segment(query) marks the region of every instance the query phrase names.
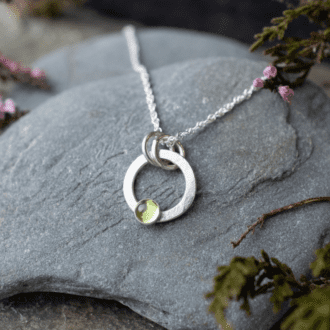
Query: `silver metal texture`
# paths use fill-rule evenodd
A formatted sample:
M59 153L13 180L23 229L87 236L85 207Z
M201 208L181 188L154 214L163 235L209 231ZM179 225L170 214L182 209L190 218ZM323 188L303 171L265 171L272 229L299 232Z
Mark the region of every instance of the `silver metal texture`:
M157 223L166 222L174 219L185 213L188 208L190 207L194 200L196 192L196 179L193 171L186 159L179 154L168 150L161 149L159 152L159 158L170 161L181 169L185 178L186 186L184 194L180 202L174 207L166 211L161 211L161 215ZM134 186L135 179L138 173L143 167L149 163L145 156L142 154L134 160L128 169L125 176L123 188L125 200L134 213L137 208L139 203L135 197Z
M147 149L147 145L150 138L154 136L159 137L160 137L165 134L160 132L154 131L156 132L151 132L147 135L144 138L142 142L142 151L147 160L153 165L156 166L162 167L159 160L157 162L157 160L153 153L152 153L150 157L148 150ZM174 151L174 146L170 148L172 152L173 151ZM166 163L169 164L169 162Z
M155 110L156 106L152 92L149 80L149 75L144 65L140 64L138 58L140 50L138 44L135 39L136 39L134 35L135 28L133 25L129 25L125 28L124 26L123 30L126 36L129 49L129 53L133 68L136 72L140 73L141 78L146 96L147 102L150 112L151 116L151 120L154 126L154 131L162 132L162 130L159 126L159 119L157 118L157 114Z
M157 165L166 170L174 170L178 168L176 165L164 165L164 161L161 161L159 158L159 143L160 139L164 136L170 136L166 134L161 135L163 136L156 137L152 144L152 155L153 159L157 164ZM180 155L185 158L185 151L182 144L178 141L177 141L173 147L171 146L170 148L173 152L174 150L174 146L176 145L178 146ZM168 163L170 162L165 161Z
M150 133L143 139L142 146L142 150L143 154L132 163L127 172L124 181L124 193L126 201L140 223L146 222L150 224L158 222L164 222L172 220L178 217L188 209L194 200L196 191L196 182L194 174L189 164L185 159L185 152L183 146L179 141L188 135L194 134L198 131L233 109L235 105L240 103L244 100L249 99L254 91L261 89L252 85L249 89L245 89L242 95L234 97L233 102L227 104L214 113L209 115L205 121L198 122L194 128L190 128L183 132L177 133L174 137L163 133L159 125L159 118L157 117L156 106L149 80L150 78L146 68L139 61L139 47L135 33L135 27L132 25L127 25L123 29L128 45L130 59L134 70L139 73L142 81L148 107L150 112L152 124L154 125L154 132ZM158 207L157 211L162 215L155 217L153 213L143 214L143 219L142 214L137 208L142 204L142 200L138 203L134 194L134 181L139 170L149 163L167 170L173 170L179 167L182 171L186 180L186 188L185 193L180 203L173 208L162 213ZM155 135L157 137L153 142L151 155L149 155L147 148L148 139ZM159 142L172 150L159 150L158 146ZM157 208L157 202L147 199L151 206ZM179 147L180 155L173 150L175 145ZM171 161L174 165L168 163L160 160L163 159ZM137 217L137 211L141 218L142 220ZM260 79L264 80L267 78L263 77Z
M156 106L154 102L154 97L151 89L149 79L150 81L149 75L144 65L139 62L139 51L140 51L135 34L135 27L132 25L127 25L122 29L126 37L129 50L129 53L132 64L134 70L139 73L143 84L147 103L151 116L151 120L154 126L154 131L162 132L162 130L159 126L159 119L155 110ZM254 87L252 83L250 88L244 90L242 95L234 97L232 102L227 104L214 113L209 115L205 121L198 122L194 128L190 128L183 132L178 133L174 136L163 137L159 140L162 145L165 143L168 148L174 145L177 141L181 140L188 135L194 134L226 113L233 109L235 105L240 103L244 100L249 99L254 91L262 89L259 87ZM263 76L261 79L266 80Z

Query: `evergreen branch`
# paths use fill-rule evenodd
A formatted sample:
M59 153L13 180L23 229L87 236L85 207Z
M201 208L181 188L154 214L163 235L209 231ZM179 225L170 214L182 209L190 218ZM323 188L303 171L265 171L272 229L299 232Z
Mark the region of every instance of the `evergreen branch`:
M273 304L273 312L278 313L282 305L285 301L291 300L290 305L297 306L281 326L283 330L293 326L292 330L309 329L317 330L328 329L324 327L330 319L330 276L327 278L321 277L317 279L308 280L304 274L299 277L301 282L297 281L290 267L275 258L270 258L264 250L261 250L262 258L258 260L253 257L244 258L242 257L235 257L231 260L230 265L217 267L220 274L214 278L215 285L213 291L204 295L205 298L215 298L210 305L208 311L214 313L217 321L224 329L233 329L225 318L225 311L228 307L229 301L243 299L240 309L244 310L249 317L251 314L248 297L253 299L260 294L272 293L270 300ZM316 250L317 257L315 262L311 264L311 268L317 269L319 273L329 271L330 265L327 260L330 258L330 244L327 244L324 248ZM268 278L268 283L261 285L262 281Z
M325 201L330 202L330 197L314 197L316 198L311 198L295 203L286 206L273 210L268 213L262 214L254 224L247 226L248 230L242 234L239 240L235 242L231 241L233 248L236 248L247 235L251 230L253 235L256 228L260 223L260 228L262 228L264 221L268 218L273 216L277 214L297 207L308 204L316 202L323 202Z
M311 263L310 267L312 270L314 276L316 277L321 276L330 278L330 247L327 249L320 249L315 252L317 259L312 263Z
M281 330L292 330L311 329L315 330L330 329L330 287L324 288L318 288L312 291L309 295L303 296L292 301L290 305L296 307L292 313L282 322L281 326Z

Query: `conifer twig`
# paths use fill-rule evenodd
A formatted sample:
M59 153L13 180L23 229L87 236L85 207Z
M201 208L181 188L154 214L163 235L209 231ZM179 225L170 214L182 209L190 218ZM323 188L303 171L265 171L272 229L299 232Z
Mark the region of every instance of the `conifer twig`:
M253 235L257 225L260 224L260 229L263 225L265 220L266 219L281 212L292 209L296 207L316 202L322 202L326 201L330 202L330 197L314 197L316 198L311 198L295 203L276 209L268 213L262 214L254 224L248 226L248 230L242 234L239 240L235 242L231 241L233 248L236 248L247 235L251 230Z

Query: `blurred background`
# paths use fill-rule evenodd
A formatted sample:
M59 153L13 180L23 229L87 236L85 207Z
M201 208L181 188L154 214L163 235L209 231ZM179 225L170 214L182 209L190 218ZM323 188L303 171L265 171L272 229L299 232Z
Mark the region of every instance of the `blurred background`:
M97 0L13 0L0 2L0 52L10 59L28 66L41 57L62 47L78 43L95 36L117 32L127 24L133 24L138 28L156 27L161 26L207 32L215 35L228 37L241 42L249 47L255 42L254 35L261 32L265 26L272 26L270 20L275 17L279 17L287 7L281 0L206 0L202 1L184 0ZM27 329L72 329L76 330L135 329L166 329L144 318L117 302L56 293L24 293L0 301L0 330ZM309 38L312 31L317 31L320 27L312 23L305 17L301 17L290 24L285 36L292 37ZM308 77L324 89L330 97L329 85L327 82L330 78L329 60L325 60L322 64L313 67ZM267 42L255 52L263 60L269 62L273 60L271 57L262 55L262 51L283 41ZM0 92L5 98L13 86L13 83L7 84L0 83ZM294 6L300 4L298 0L285 1ZM280 329L278 324L270 330Z
M109 0L11 0L8 4L3 0L0 4L0 51L6 56L15 61L21 62L28 67L40 57L64 46L77 43L94 36L120 31L125 24L132 23L139 27L154 27L161 26L207 32L216 35L229 37L241 42L249 47L257 40L253 36L263 31L264 27L273 25L269 21L274 17L282 16L283 11L288 9L285 3L294 6L299 5L299 0L207 0L203 1L183 0L141 0L137 1ZM308 21L307 17L301 16L290 24L285 36L290 37L294 36L304 38L309 38L312 31L316 31L321 27ZM325 59L322 66L316 65L309 75L309 79L317 79L317 83L328 91L329 85L326 81L330 59ZM260 55L260 59L273 60L270 56L263 56L261 51L283 42L276 39L271 42L267 42L254 53ZM0 81L0 90L5 98L7 91L11 88L10 84L3 85Z

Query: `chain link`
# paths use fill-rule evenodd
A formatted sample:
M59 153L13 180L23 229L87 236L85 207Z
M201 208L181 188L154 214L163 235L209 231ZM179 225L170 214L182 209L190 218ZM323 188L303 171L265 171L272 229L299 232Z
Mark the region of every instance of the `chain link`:
M128 45L130 58L134 70L140 74L146 96L147 104L150 112L152 124L154 125L154 131L162 132L162 130L159 126L159 119L157 116L156 107L149 80L150 80L149 75L145 67L139 61L139 53L140 51L135 34L135 27L132 25L126 25L123 29ZM242 95L234 97L232 102L227 104L214 113L209 115L205 121L198 122L194 128L190 128L183 132L178 133L174 136L170 136L159 140L162 145L166 144L168 148L175 145L176 141L181 141L185 137L194 134L206 126L233 109L235 105L241 103L242 101L250 98L253 92L260 89L260 87L254 87L253 83L249 89L245 89ZM266 80L266 77L262 77L261 80Z

